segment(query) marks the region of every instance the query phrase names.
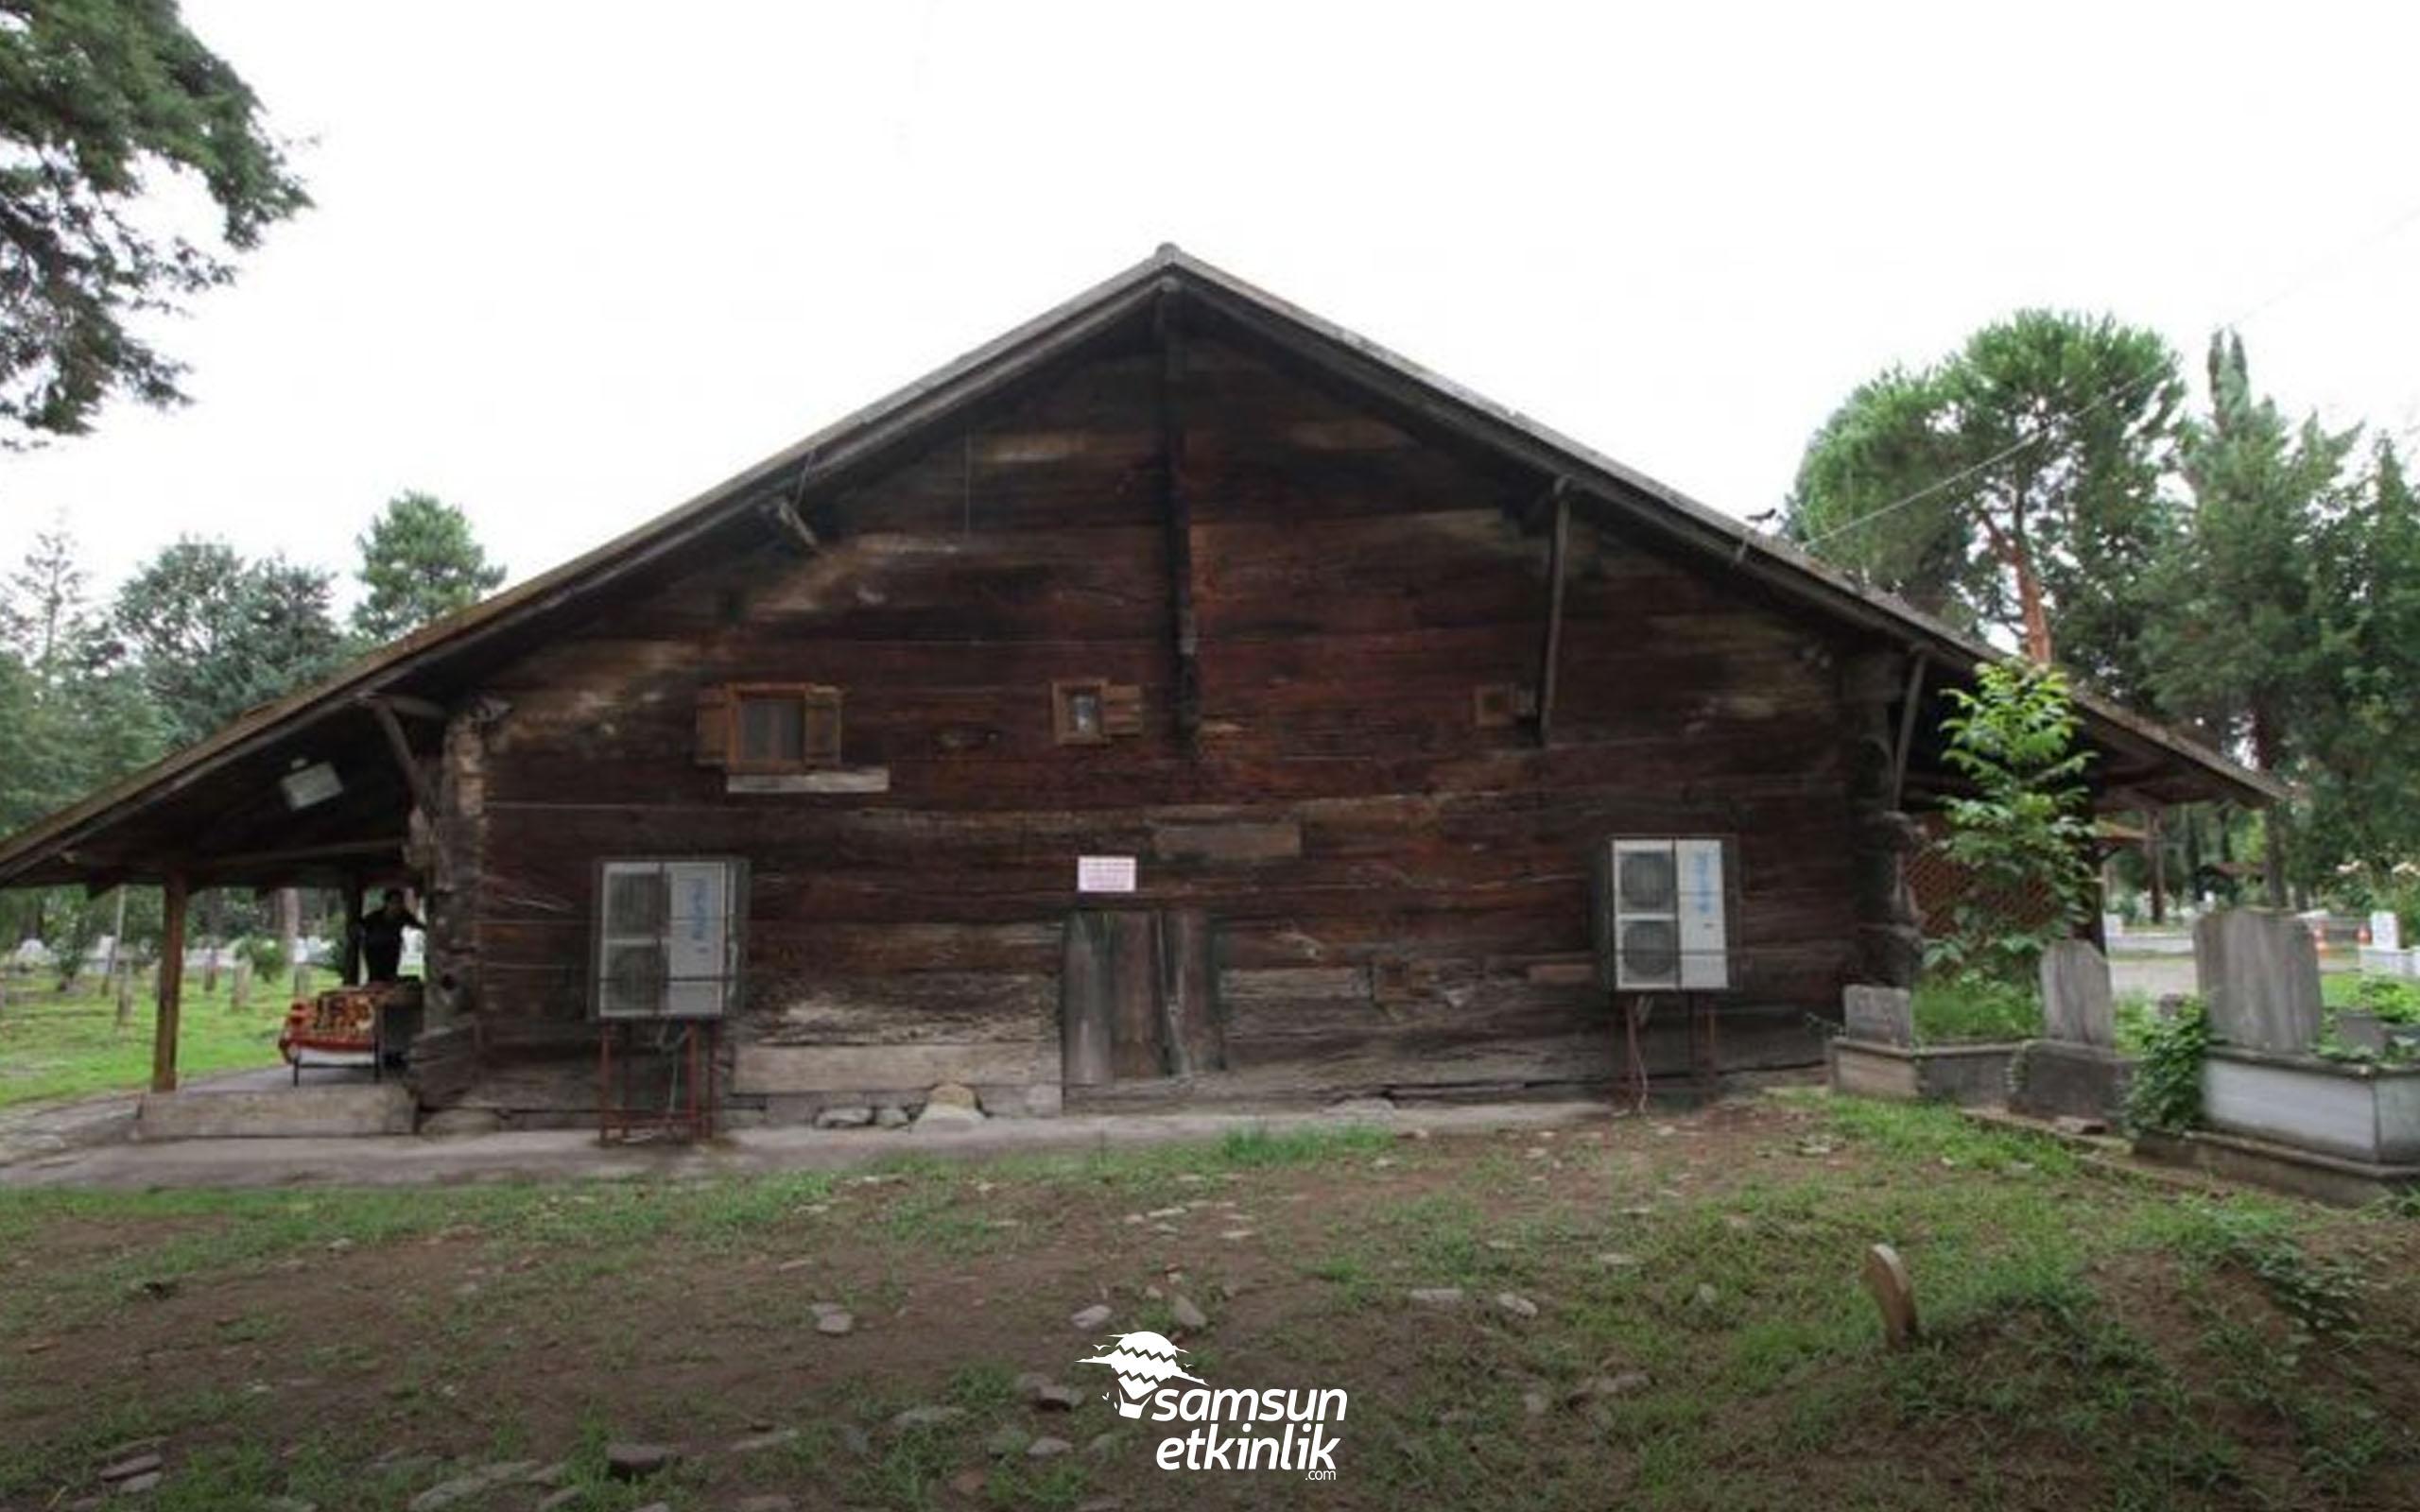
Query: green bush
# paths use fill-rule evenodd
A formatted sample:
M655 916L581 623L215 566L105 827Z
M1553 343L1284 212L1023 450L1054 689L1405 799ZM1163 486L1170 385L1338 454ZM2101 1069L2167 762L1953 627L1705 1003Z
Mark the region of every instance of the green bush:
M238 940L233 947L238 957L250 966L256 981L274 982L286 970L287 960L282 942L275 936L251 936Z
M2152 1019L2144 1030L2142 1046L2129 1091L2125 1121L2135 1129L2180 1133L2199 1124L2202 1112L2202 1067L2209 1039L2206 1019L2199 998L2187 998L2172 1020Z
M2131 1057L2139 1056L2154 1027L2162 1022L2152 994L2139 988L2117 993L2113 1002L2113 1012L2115 1046L2118 1053Z
M2042 1013L2034 993L2017 983L1973 973L1924 977L1912 991L1911 1011L1918 1043L1994 1042L2039 1037L2042 1031Z
M2358 1010L2374 1014L2382 1021L2403 1024L2420 1024L2420 981L2366 974L2359 982L2357 991Z

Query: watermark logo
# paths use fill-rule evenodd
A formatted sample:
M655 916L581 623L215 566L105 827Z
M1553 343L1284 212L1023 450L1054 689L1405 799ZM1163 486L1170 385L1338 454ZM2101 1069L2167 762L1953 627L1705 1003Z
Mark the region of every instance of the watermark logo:
M1139 1331L1119 1335L1107 1353L1082 1359L1076 1363L1106 1366L1115 1372L1123 1396L1115 1400L1120 1416L1139 1419L1151 1394L1168 1380L1181 1380L1201 1384L1200 1379L1185 1372L1177 1361L1184 1351L1158 1332Z
M1153 1457L1162 1469L1300 1469L1312 1480L1335 1480L1339 1438L1329 1428L1346 1418L1347 1393L1340 1389L1214 1389L1182 1366L1185 1351L1159 1333L1140 1331L1117 1335L1104 1352L1076 1362L1106 1366L1115 1373L1119 1392L1109 1396L1123 1418L1162 1423L1192 1425L1161 1439ZM1192 1390L1171 1385L1171 1382L1190 1383Z

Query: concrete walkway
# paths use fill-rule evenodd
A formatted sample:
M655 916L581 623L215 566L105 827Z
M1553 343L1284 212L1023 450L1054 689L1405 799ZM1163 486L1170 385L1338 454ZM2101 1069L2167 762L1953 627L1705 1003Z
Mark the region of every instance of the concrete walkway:
M136 1089L65 1101L26 1104L0 1109L0 1167L69 1150L119 1142L130 1137L144 1091ZM208 1074L186 1080L184 1091L199 1092L260 1091L288 1086L291 1072L281 1065ZM305 1072L306 1085L314 1074Z
M1250 1126L1277 1130L1365 1124L1394 1129L1451 1133L1572 1125L1611 1120L1607 1106L1588 1101L1393 1108L1380 1102L1357 1102L1329 1108L1193 1111L988 1120L980 1125L901 1130L746 1129L701 1147L683 1144L601 1145L591 1130L556 1130L458 1136L191 1140L141 1143L121 1143L59 1150L0 1165L0 1189L260 1188L307 1186L392 1187L521 1180L690 1178L797 1170L844 1170L907 1155L966 1159L1213 1140Z

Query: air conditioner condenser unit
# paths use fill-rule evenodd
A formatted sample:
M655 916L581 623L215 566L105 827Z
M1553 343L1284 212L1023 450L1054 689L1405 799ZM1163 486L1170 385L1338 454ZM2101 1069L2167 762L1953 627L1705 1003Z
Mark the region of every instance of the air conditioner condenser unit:
M1700 837L1611 837L1600 843L1595 859L1594 919L1600 988L1616 993L1727 991L1733 986L1730 848L1723 839Z

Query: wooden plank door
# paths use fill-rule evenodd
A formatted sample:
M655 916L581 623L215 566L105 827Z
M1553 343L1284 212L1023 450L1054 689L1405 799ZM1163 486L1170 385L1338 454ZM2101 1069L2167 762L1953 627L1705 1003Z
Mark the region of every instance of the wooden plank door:
M1211 927L1205 915L1197 910L1078 910L1066 925L1062 987L1063 1079L1067 1086L1098 1086L1114 1082L1179 1077L1225 1069L1225 1055L1216 999Z

